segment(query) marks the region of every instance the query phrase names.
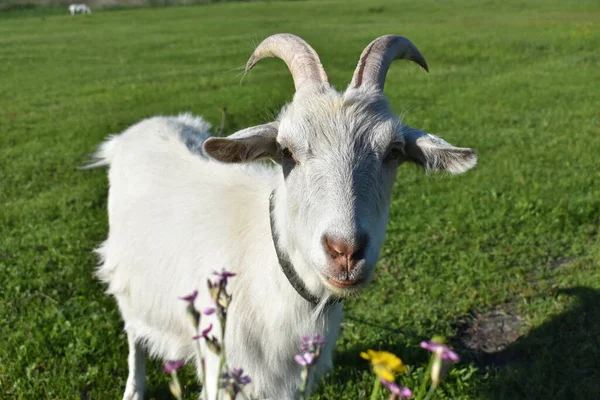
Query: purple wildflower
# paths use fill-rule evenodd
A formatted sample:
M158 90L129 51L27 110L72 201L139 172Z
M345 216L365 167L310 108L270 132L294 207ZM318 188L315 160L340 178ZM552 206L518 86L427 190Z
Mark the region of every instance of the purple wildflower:
M235 380L238 384L243 385L249 384L251 382L251 378L247 375L243 376L243 369L241 368L232 368L231 373L231 375Z
M413 395L410 389L406 387L403 387L398 385L393 382L390 382L384 379L379 380L393 395L397 396L402 400L411 398Z
M420 343L420 347L429 351L437 355L445 362L450 362L455 363L459 361L460 359L457 353L456 353L446 346L442 344L438 343L434 341L424 341Z
M211 323L206 329L202 330L201 334L193 337L193 340L197 340L201 338L207 339L208 338L208 334L212 329L213 325Z
M306 353L296 355L294 358L297 363L302 366L305 367L312 365L314 361L314 354L309 352L304 352Z
M222 269L222 270L223 271L219 272L214 271L213 274L217 276L217 278L216 282L218 286L226 286L228 282L228 278L236 276L236 274L225 270L226 269Z
M229 371L226 371L221 374L220 383L221 388L229 390L231 394L235 397L240 390L242 386L249 384L251 382L251 378L247 375L243 375L243 368L233 368Z
M184 365L184 360L180 360L172 361L168 360L164 362L163 367L164 372L171 374L175 373L178 370Z
M301 335L302 343L300 346L300 351L309 351L314 352L319 347L325 344L325 339L319 334L312 335Z
M179 298L189 303L189 305L193 305L194 302L198 294L198 290L195 290L194 292L189 295L182 297Z
M202 311L202 313L206 315L210 315L214 313L216 310L216 308L214 307L205 307Z
M192 325L192 326L197 327L200 321L200 313L195 309L194 304L195 300L198 295L198 291L196 290L189 295L180 298L188 303L187 305L186 312L188 319Z

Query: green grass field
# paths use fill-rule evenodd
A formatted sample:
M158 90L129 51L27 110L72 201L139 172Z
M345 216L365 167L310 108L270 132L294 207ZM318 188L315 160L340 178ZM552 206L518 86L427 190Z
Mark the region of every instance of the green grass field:
M385 90L395 108L410 125L438 134L456 145L476 148L481 161L476 169L458 177L427 175L412 165L399 169L386 241L374 283L358 298L345 302L346 318L336 353L336 366L316 391L313 399L357 399L370 393L371 371L358 352L371 348L395 352L409 365L420 367L428 357L417 345L434 334L445 335L464 358L443 384L438 399L592 399L600 397L600 71L600 3L596 1L396 1L337 1L231 3L200 6L107 11L97 10L92 16L46 15L37 11L0 14L0 357L0 399L115 399L121 395L127 378L126 343L116 305L93 275L96 260L91 250L107 237L106 171L78 171L100 140L148 116L191 111L218 125L222 106L229 111L225 133L265 121L293 96L293 84L285 65L279 60L261 62L241 83L238 74L255 45L270 33L291 32L302 36L317 49L333 83L340 89L349 83L360 52L373 38L390 32L406 36L416 43L429 61L430 75L409 62L396 62L389 72ZM156 361L148 365L150 397L168 399L167 378ZM424 369L415 367L402 383L414 387ZM188 393L198 393L191 367L184 373Z

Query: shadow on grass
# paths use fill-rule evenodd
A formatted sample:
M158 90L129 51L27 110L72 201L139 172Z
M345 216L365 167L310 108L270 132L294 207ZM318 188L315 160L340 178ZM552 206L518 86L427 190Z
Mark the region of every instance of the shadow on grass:
M481 367L481 376L486 375L485 366L489 367L489 375L484 386L475 391L479 393L477 398L494 400L535 399L555 399L559 400L595 399L600 398L600 290L587 287L575 287L556 291L556 295L569 297L572 305L568 310L522 336L499 351L486 353L480 352L469 355L463 353L464 362L471 362ZM426 363L428 355L413 346L405 347L401 344L406 340L415 340L414 332L402 332L399 339L398 330L354 318L355 322L368 325L378 329L382 334L375 343L365 343L336 354L334 373L327 379L328 383L336 385L338 389L343 389L349 379L363 382L361 388L365 389L365 377L370 371L367 363L360 362L359 353L367 348L377 348L376 343L396 343L385 349L417 365ZM458 338L454 338L457 350L461 347L458 343Z
M146 398L150 399L159 400L168 400L173 399L173 397L167 385L164 387L154 387L149 389L146 395Z
M585 399L600 398L600 290L586 287L576 287L558 290L558 294L572 296L575 303L571 309L533 330L510 345L502 351L492 354L496 368L485 392L487 399Z
M146 394L145 399L154 400L173 400L174 398L169 389L168 384L165 384L161 386L150 386ZM199 398L201 388L199 384L193 383L192 385L183 387L184 398L188 398L193 399ZM195 382L187 380L188 381L181 381L182 385L186 382Z

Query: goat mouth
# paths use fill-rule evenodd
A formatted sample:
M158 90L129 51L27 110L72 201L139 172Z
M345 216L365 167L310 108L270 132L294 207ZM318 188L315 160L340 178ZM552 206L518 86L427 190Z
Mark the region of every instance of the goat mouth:
M363 282L359 279L355 280L338 280L330 277L328 278L327 279L328 283L338 288L354 288L358 286Z

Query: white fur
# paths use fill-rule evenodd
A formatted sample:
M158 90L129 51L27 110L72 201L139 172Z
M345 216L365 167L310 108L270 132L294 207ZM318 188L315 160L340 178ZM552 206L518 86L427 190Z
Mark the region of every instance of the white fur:
M342 318L342 305L324 306L331 295L345 296L355 292L370 280L385 235L392 185L401 158L389 158L390 150L399 148L404 157L435 169L444 169L448 159L453 173L475 165L471 149L458 149L416 130L408 131L390 111L382 93L350 89L342 94L327 86L303 87L282 111L276 123L244 130L224 139L210 138L208 123L186 114L175 117L154 117L138 123L121 134L113 136L99 148L94 166L109 165L110 194L108 207L110 227L109 237L98 251L103 261L97 275L108 284L108 291L117 299L130 343L129 377L124 398L141 398L145 390L142 345L156 358L193 360L192 331L185 314L185 303L178 298L198 289L197 308L211 304L205 285L214 270L228 269L238 274L229 285L233 295L225 340L230 367L241 367L253 378L247 392L254 398L294 399L301 373L294 361L302 333L321 333L327 340L310 385L332 366L332 354ZM296 270L309 291L323 300L316 308L298 295L282 273L274 248L269 221L269 196L275 188L275 229ZM360 233L369 237L364 257L352 271L340 271L323 250L323 235L333 235L350 243ZM215 397L217 359L206 348L208 373L205 387L211 399ZM284 174L286 163L278 154L278 146L290 146L299 163ZM358 280L361 284L348 290L331 285L329 278ZM283 166L250 162L270 156ZM201 325L218 324L212 317L204 317ZM225 164L209 157L242 164ZM436 149L446 152L441 157Z
M224 268L237 272L239 276L231 280L234 301L229 312L230 328L227 340L230 364L244 368L253 379L254 395L274 398L291 398L298 383L299 371L293 360L302 334L316 332L336 336L341 318L341 305L321 314L295 293L280 270L273 248L268 221L268 198L271 190L282 179L276 170L260 165L233 167L207 160L189 152L178 136L181 129L196 128L199 135L207 135L207 124L200 119L181 116L174 118L156 117L142 122L106 142L98 155L110 166L111 189L109 199L110 236L98 252L104 261L97 274L109 284L109 292L117 298L129 338L146 344L151 354L166 359L193 359L191 331L185 316L185 303L177 298L198 289L202 290L197 302L199 307L211 304L204 287L212 271ZM330 367L333 344L331 339L320 362L320 370ZM132 370L126 394L134 392L130 383L141 381ZM205 317L203 326L211 322Z
M85 14L91 14L91 10L87 5L83 4L71 4L68 8L71 15L73 16L78 13Z

